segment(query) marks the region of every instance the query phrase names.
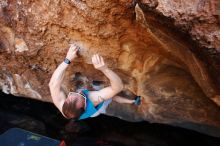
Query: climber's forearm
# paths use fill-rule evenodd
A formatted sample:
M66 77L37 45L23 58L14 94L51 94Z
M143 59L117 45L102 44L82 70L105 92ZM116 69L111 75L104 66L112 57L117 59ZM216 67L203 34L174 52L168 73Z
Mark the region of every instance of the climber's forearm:
M124 86L122 81L120 77L114 72L110 69L106 67L105 69L101 70L110 81L111 85L111 88L116 91L119 92L122 90L123 90L123 86Z
M49 85L50 88L60 88L63 80L64 78L65 70L66 70L68 66L69 65L63 62L57 67L57 68L54 72L50 80Z
M64 74L66 69L68 66L69 65L63 62L57 67L57 68L54 72L52 76L49 84L51 90L51 88L53 88L60 89L62 82L64 78ZM77 55L77 51L79 50L79 46L78 48L75 44L71 44L66 56L66 58L69 62L70 63Z

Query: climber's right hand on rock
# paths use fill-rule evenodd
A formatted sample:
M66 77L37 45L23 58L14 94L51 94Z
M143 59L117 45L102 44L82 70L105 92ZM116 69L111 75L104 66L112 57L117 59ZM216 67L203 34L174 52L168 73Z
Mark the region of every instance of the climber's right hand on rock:
M103 70L107 69L107 67L102 56L100 56L97 54L96 54L92 56L92 62L95 68L101 71L105 71Z
M76 44L71 44L66 56L66 58L70 60L71 61L75 58L77 57L77 53L79 49L79 46L75 45Z

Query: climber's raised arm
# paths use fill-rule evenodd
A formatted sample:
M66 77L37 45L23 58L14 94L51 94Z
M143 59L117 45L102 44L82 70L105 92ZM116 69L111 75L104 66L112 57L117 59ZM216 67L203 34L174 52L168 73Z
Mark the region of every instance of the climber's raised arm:
M92 100L95 105L97 105L102 102L102 101L107 100L111 98L121 91L122 91L123 87L123 85L122 81L118 75L110 69L108 68L104 62L103 58L97 54L94 54L92 58L92 62L95 68L99 70L104 73L104 74L110 81L111 86L102 89L98 91L91 91L89 96L91 100Z
M54 72L50 80L49 85L51 95L53 102L55 105L61 112L62 114L62 107L64 102L66 98L66 96L64 92L61 87L64 77L65 71L67 68L69 64L77 55L78 47L74 45L71 45L64 61L64 62L61 63Z

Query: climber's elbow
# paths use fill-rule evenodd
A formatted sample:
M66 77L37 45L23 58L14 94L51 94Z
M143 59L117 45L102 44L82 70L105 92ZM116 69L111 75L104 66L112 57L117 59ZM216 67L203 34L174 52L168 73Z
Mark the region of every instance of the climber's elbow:
M48 85L51 89L52 88L58 85L59 84L61 83L53 79L51 79Z
M51 79L48 85L49 87L53 85L53 81Z
M51 81L50 81L48 85L50 90L51 90L51 91L56 89L58 87L58 83Z
M119 90L120 93L124 88L124 85L121 81L121 83L118 88Z
M120 92L124 89L124 85L121 81L120 83L114 86L112 86L112 88L115 92L119 93Z
M54 86L54 83L50 80L49 84L48 85L50 89Z

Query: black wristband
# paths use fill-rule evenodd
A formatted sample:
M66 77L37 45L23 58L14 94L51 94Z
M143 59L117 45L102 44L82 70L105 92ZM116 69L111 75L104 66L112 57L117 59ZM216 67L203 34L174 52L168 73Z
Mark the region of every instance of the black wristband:
M64 61L66 64L70 64L71 62L69 59L65 58Z

